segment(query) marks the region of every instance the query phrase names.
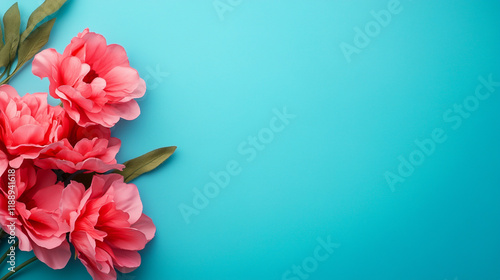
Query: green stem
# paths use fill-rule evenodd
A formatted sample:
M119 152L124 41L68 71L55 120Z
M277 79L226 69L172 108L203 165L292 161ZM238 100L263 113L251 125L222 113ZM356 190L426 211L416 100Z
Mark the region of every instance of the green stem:
M7 77L1 82L0 81L0 85L2 85L7 84L14 75L20 68L21 67L16 67L16 69ZM10 72L10 69L9 70Z
M17 272L21 270L28 265L37 260L39 259L35 256L28 260L23 263L16 268L15 271L12 271L3 276L0 280L5 280L9 278L11 276Z
M3 78L4 75L7 74L8 70L8 66L6 67L5 68L3 72L0 76L0 79Z
M7 257L8 253L12 250L10 250L12 246L17 247L17 246L19 242L18 240L14 245L8 247L6 252L0 257L0 263L4 263L3 262Z

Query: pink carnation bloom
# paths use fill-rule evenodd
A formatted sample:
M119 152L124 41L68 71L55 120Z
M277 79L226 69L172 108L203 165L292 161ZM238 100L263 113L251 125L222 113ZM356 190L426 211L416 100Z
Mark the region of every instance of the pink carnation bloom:
M0 144L0 148L7 155L0 155L0 162L9 161L12 168L18 168L22 163L24 159L35 159L43 148L66 137L69 127L70 120L60 106L50 106L47 102L47 93L27 94L21 98L14 88L8 85L1 85L0 90ZM0 167L6 164L1 162Z
M151 219L142 213L143 208L137 187L133 184L124 183L122 176L117 174L108 175L97 175L93 177L91 187L85 191L84 185L73 181L64 189L61 204L62 214L70 226L70 241L74 246L79 258L93 278L97 280L110 280L118 278L115 268L121 272L126 273L131 272L141 264L141 257L137 251L142 249L154 236L156 229Z
M124 165L118 164L115 157L121 146L121 141L117 138L111 137L110 129L97 125L85 127L77 127L70 137L50 145L43 149L35 162L38 167L46 169L59 169L67 173L73 173L80 170L92 172L104 173L113 169L123 170Z
M57 177L51 170L36 170L32 165L31 161L25 161L23 165L15 171L15 176L10 179L9 171L5 171L0 181L0 225L7 233L14 232L19 240L19 249L23 251L33 251L39 259L53 269L59 269L64 268L71 256L69 244L66 239L66 234L69 230L68 224L64 222L60 215L59 207L64 185L56 183ZM8 206L14 198L16 207L11 212ZM9 179L13 182L9 185Z
M2 174L7 170L9 163L8 159L7 154L0 149L0 177L4 175Z
M61 100L69 116L81 126L86 126L94 124L99 124L106 127L113 127L121 118L131 120L137 118L141 112L135 99L143 96L146 89L146 84L135 69L130 67L127 55L122 46L114 44L107 45L106 40L102 35L91 32L86 29L77 35L66 48L63 54L59 54L55 49L46 49L35 56L32 67L32 72L41 78L48 77L50 82L50 96Z

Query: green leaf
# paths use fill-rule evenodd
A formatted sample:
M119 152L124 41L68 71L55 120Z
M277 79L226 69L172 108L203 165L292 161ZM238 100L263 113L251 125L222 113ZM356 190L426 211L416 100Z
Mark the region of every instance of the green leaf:
M21 41L26 40L29 35L39 23L43 20L48 16L53 14L61 8L67 0L45 0L30 16L28 20L26 29L21 36Z
M10 50L11 42L7 42L0 50L0 67L7 67L10 63Z
M10 7L5 14L3 20L4 25L5 41L6 47L10 42L9 57L10 62L14 61L16 55L20 37L20 14L17 3L16 3ZM2 56L1 60L5 59Z
M166 160L173 154L177 147L175 145L170 147L165 147L157 149L138 157L128 161L123 164L126 166L122 171L115 171L115 173L121 174L124 178L124 182L129 182L141 175L154 169Z
M18 59L18 63L16 69L20 68L23 64L30 60L33 56L39 52L44 45L48 42L52 28L56 19L55 18L48 21L41 25L36 29L27 37L25 41L22 41L19 48Z

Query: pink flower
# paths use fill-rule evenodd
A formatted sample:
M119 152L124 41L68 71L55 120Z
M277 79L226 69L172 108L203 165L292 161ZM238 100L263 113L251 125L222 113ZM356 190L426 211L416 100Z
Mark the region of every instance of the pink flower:
M69 230L69 225L61 219L59 207L64 185L56 183L56 176L51 170L36 170L30 161L25 161L23 165L14 172L15 176L9 177L10 171L4 172L0 184L0 225L7 233L13 231L19 240L19 248L23 251L33 251L39 259L53 269L61 269L66 265L71 255L69 244L66 239L66 234ZM9 201L15 201L15 208L9 209Z
M113 169L117 169L122 170L125 166L117 163L115 157L120 148L121 142L118 138L111 137L110 129L97 125L84 128L77 126L72 136L68 138L52 144L43 149L38 157L35 161L35 165L44 169L60 169L67 173L73 173L80 170L93 171L103 173Z
M133 184L124 183L122 176L117 174L95 175L90 188L86 190L83 184L73 181L64 189L61 203L62 215L70 226L70 241L74 246L79 258L95 280L106 280L117 279L115 268L124 273L131 272L141 264L141 257L137 251L142 249L154 236L156 229L151 219L142 213L143 208L137 187Z
M131 120L137 118L141 112L135 99L143 96L146 89L146 84L135 69L130 67L127 55L123 47L115 44L107 45L105 38L101 35L85 30L77 35L66 48L63 54L59 54L55 49L46 49L35 56L32 68L33 73L41 78L48 77L50 82L50 95L61 100L69 116L81 126L88 126L94 124L99 124L106 127L113 127L121 118Z
M0 149L0 177L3 176L3 175L5 171L8 167L9 163L8 159L7 154Z
M22 163L24 159L33 159L37 157L42 149L49 144L59 141L65 137L69 129L69 119L61 106L50 106L47 102L47 93L27 94L21 98L14 88L8 85L1 85L0 90L0 141L3 145L11 166L15 168L19 167ZM5 157L2 154L0 161L5 161Z

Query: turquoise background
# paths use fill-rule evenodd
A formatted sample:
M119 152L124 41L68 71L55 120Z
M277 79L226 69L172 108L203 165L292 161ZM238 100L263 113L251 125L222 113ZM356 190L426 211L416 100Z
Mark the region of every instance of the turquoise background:
M112 132L123 141L118 158L121 162L162 146L178 145L178 151L159 169L134 181L140 189L145 211L157 225L157 237L142 251L143 265L129 275L120 275L119 279L221 280L225 279L430 280L500 279L500 146L499 87L455 129L456 113L452 123L442 116L456 104L470 103L481 76L500 82L500 1L430 1L401 0L399 14L392 14L390 22L348 61L340 48L342 42L354 45L355 27L363 29L374 19L370 11L386 10L390 0L350 1L310 1L300 0L253 1L220 0L231 8L219 16L212 1L178 1L70 0L59 13L48 46L62 52L73 36L87 27L105 36L109 42L124 45L132 64L147 81L149 90L140 101L142 115L134 121L121 121ZM414 172L392 190L386 180L386 171L398 175L399 155L406 159L418 148L414 141L430 138L434 129L442 129L447 136ZM242 170L197 214L190 215L188 224L179 210L182 204L192 206L196 191L213 181L209 172L220 172L234 159ZM248 137L268 132L274 109L284 109L296 117L251 159L237 148L249 149ZM78 261L71 260L66 270L54 271L37 262L14 279L91 279ZM48 82L31 75L31 66L27 65L10 83L21 93L48 91ZM318 238L336 243L336 248L314 267L313 257L320 245ZM19 0L24 26L29 15L42 0ZM0 10L2 14L16 1L2 0ZM299 276L291 272L293 265L308 267Z

